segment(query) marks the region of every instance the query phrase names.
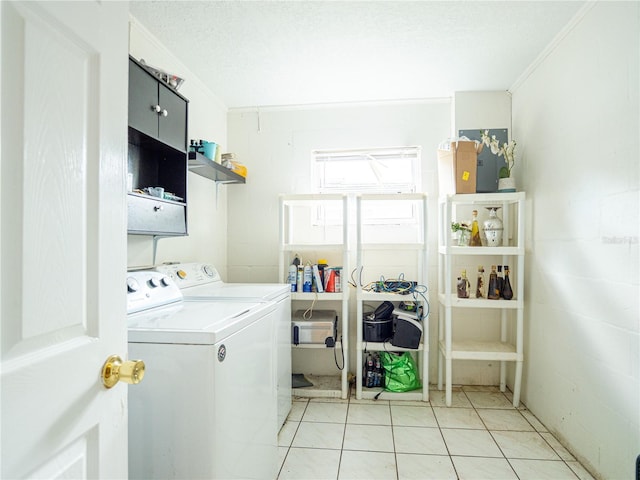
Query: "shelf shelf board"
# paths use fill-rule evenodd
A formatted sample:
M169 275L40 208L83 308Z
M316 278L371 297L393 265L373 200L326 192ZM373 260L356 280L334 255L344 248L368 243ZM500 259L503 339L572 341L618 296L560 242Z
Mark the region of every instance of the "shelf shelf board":
M286 244L281 247L283 251L293 252L308 251L322 251L331 250L340 251L345 250L345 245L342 243L327 243L323 244L317 243L312 244Z
M522 353L518 353L514 345L508 343L496 341L491 342L475 341L453 341L450 354L450 358L456 360L470 360L503 361L522 361L523 357ZM439 345L440 350L446 358L447 354L444 341L440 340Z
M297 388L292 389L292 394L294 397L309 398L341 398L342 396L341 381L342 383L341 375L333 375L329 376L323 375L313 375L304 373L305 376L314 386Z
M399 242L391 244L385 243L363 243L360 245L360 249L369 251L382 250L393 251L404 250L408 251L421 250L425 250L425 244L417 242L413 243L408 242L406 243Z
M404 201L414 201L418 200L423 201L426 199L427 195L424 193L403 193L399 194L379 193L363 193L358 196L364 201Z
M329 347L324 344L299 344L297 345L293 344L290 346L294 349L317 349L332 350L335 348L339 349L342 348L341 342L337 340L335 347Z
M202 154L195 152L188 152L188 167L190 171L216 182L232 184L242 184L246 183L246 178L215 162Z
M513 256L525 254L524 247L513 246L493 247L482 247L448 246L441 246L438 247L438 253L445 255L451 254L452 255L508 255Z
M385 292L368 292L361 290L357 290L357 299L362 301L363 300L375 300L382 301L386 300L393 301L399 301L406 300L413 301L413 295L409 294L404 295L395 293Z
M357 348L360 351L385 351L389 352L394 351L422 352L423 343L421 341L417 348L408 348L398 347L393 345L389 342L369 342L364 340L359 342ZM424 350L425 353L428 353L428 345Z
M335 293L329 292L318 293L316 292L291 292L291 300L306 300L310 301L317 300L330 300L341 301L346 298L348 298L348 291Z
M507 300L504 299L492 300L481 298L480 299L474 298L458 298L456 294L450 294L447 298L447 295L439 292L438 299L441 304L446 307L461 308L479 308L502 309L514 309L523 308L523 302L517 299Z
M345 194L333 194L319 193L317 194L281 194L279 197L280 199L290 205L303 205L310 202L327 201L338 201L343 202L346 196Z
M440 202L443 202L447 200L457 204L467 204L486 205L490 206L496 203L507 202L515 202L525 199L525 192L511 192L499 193L462 194L455 194L445 195L440 197Z

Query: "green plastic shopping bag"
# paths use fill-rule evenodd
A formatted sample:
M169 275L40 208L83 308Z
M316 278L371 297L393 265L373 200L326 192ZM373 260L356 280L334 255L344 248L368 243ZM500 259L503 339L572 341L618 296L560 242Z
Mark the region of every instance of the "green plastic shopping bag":
M401 354L390 352L380 352L381 362L385 372L385 389L394 392L404 392L418 389L422 387L416 366L412 356L408 351Z

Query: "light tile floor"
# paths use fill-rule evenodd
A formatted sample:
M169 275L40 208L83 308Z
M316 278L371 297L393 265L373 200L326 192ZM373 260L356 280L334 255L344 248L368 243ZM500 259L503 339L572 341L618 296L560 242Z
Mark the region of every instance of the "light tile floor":
M338 479L392 479L396 480L461 479L491 480L504 479L573 479L594 480L587 471L523 405L516 410L511 403L510 392L501 393L497 387L454 387L452 407L445 407L443 391L431 390L429 403L380 400L356 400L353 393L349 400L295 398L292 410L279 435L279 480Z

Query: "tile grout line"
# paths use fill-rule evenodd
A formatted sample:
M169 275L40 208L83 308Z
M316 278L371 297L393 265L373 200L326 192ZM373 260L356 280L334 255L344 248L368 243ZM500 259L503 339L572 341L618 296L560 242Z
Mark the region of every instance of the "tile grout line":
M441 438L447 452L447 455L457 479L461 478L460 477L457 470L456 466L453 460L449 446L445 439L442 431L442 427L439 420L435 413L433 405L429 401L431 408ZM469 401L470 405L471 403L467 396L467 400ZM466 392L463 392L466 398Z
M302 423L303 418L309 405L309 399L306 399L305 406L303 410L294 432L292 436L291 441L287 448L287 452L281 462L276 479L279 478L286 463L286 460L290 452L293 445L293 442L298 431ZM286 424L286 418L285 421Z
M342 461L345 443L349 412L351 408L351 394L350 389L347 398L347 410L345 415L341 446L340 451L337 470L336 475L336 480L339 480L340 474L340 470L342 465Z
M390 401L388 405L389 409L389 414L391 430L391 434L393 449L395 468L396 479L400 478L398 467L398 462L396 446L394 428L393 415Z

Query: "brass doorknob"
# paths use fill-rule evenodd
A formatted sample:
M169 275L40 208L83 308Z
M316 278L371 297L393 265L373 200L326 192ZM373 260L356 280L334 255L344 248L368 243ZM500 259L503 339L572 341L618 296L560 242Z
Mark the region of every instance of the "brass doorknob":
M131 384L137 384L141 382L145 373L145 363L141 360L135 360L123 361L119 355L111 355L104 364L102 370L102 381L106 388L111 388L121 381Z

